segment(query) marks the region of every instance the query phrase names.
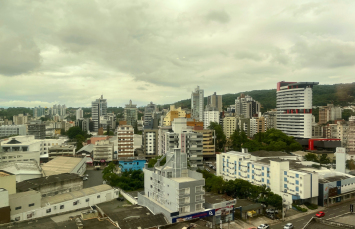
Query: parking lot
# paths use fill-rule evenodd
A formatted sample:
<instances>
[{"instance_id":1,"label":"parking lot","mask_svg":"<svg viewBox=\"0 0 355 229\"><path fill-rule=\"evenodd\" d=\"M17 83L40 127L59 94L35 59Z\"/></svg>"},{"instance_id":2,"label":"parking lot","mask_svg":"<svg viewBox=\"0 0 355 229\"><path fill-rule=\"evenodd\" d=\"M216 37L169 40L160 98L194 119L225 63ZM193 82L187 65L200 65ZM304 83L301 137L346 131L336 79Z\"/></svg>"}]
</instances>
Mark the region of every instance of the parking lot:
<instances>
[{"instance_id":1,"label":"parking lot","mask_svg":"<svg viewBox=\"0 0 355 229\"><path fill-rule=\"evenodd\" d=\"M83 181L83 188L87 188L103 184L102 174L102 170L86 170L85 174L89 174L88 179L89 180Z\"/></svg>"}]
</instances>

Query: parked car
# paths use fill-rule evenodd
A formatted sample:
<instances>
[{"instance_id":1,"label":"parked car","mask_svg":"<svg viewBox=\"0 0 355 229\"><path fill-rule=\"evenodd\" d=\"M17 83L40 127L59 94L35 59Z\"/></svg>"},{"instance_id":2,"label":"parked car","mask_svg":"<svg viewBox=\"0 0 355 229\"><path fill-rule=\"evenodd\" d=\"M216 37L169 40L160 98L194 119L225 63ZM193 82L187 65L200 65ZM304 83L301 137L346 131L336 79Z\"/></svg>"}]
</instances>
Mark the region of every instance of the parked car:
<instances>
[{"instance_id":1,"label":"parked car","mask_svg":"<svg viewBox=\"0 0 355 229\"><path fill-rule=\"evenodd\" d=\"M88 177L84 176L83 178L83 182L84 181L88 180Z\"/></svg>"},{"instance_id":2,"label":"parked car","mask_svg":"<svg viewBox=\"0 0 355 229\"><path fill-rule=\"evenodd\" d=\"M287 223L284 227L284 229L294 229L294 227L292 223Z\"/></svg>"},{"instance_id":3,"label":"parked car","mask_svg":"<svg viewBox=\"0 0 355 229\"><path fill-rule=\"evenodd\" d=\"M320 212L316 213L316 217L320 218L325 216L325 213L322 211L318 211Z\"/></svg>"},{"instance_id":4,"label":"parked car","mask_svg":"<svg viewBox=\"0 0 355 229\"><path fill-rule=\"evenodd\" d=\"M271 227L267 224L262 224L258 226L258 229L268 229Z\"/></svg>"},{"instance_id":5,"label":"parked car","mask_svg":"<svg viewBox=\"0 0 355 229\"><path fill-rule=\"evenodd\" d=\"M89 177L89 174L84 174L85 177Z\"/></svg>"},{"instance_id":6,"label":"parked car","mask_svg":"<svg viewBox=\"0 0 355 229\"><path fill-rule=\"evenodd\" d=\"M118 197L117 200L120 201L124 201L124 198L122 197Z\"/></svg>"},{"instance_id":7,"label":"parked car","mask_svg":"<svg viewBox=\"0 0 355 229\"><path fill-rule=\"evenodd\" d=\"M275 214L276 212L276 215L279 211L276 209L266 209L266 213L271 214Z\"/></svg>"}]
</instances>

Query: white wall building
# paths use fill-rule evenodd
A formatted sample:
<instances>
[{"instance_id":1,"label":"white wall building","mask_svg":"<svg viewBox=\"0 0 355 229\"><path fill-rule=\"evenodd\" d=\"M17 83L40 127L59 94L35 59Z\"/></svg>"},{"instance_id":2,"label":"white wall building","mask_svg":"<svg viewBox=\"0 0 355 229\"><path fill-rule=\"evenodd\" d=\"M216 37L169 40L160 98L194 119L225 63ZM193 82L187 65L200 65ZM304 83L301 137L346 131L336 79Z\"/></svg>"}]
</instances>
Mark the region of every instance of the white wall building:
<instances>
[{"instance_id":1,"label":"white wall building","mask_svg":"<svg viewBox=\"0 0 355 229\"><path fill-rule=\"evenodd\" d=\"M277 128L286 134L293 137L302 138L312 138L312 90L313 86L320 83L314 82L301 82L297 83L285 82L279 82L277 85Z\"/></svg>"},{"instance_id":2,"label":"white wall building","mask_svg":"<svg viewBox=\"0 0 355 229\"><path fill-rule=\"evenodd\" d=\"M209 128L211 122L214 122L219 123L219 119L220 113L218 110L214 111L213 110L211 111L206 110L205 112L204 110L204 116L203 120L204 124L204 129L208 129L208 126Z\"/></svg>"},{"instance_id":3,"label":"white wall building","mask_svg":"<svg viewBox=\"0 0 355 229\"><path fill-rule=\"evenodd\" d=\"M18 135L26 135L27 130L25 125L4 125L0 126L0 137L4 137Z\"/></svg>"},{"instance_id":4,"label":"white wall building","mask_svg":"<svg viewBox=\"0 0 355 229\"><path fill-rule=\"evenodd\" d=\"M80 108L76 110L76 120L83 118L83 110Z\"/></svg>"},{"instance_id":5,"label":"white wall building","mask_svg":"<svg viewBox=\"0 0 355 229\"><path fill-rule=\"evenodd\" d=\"M271 191L283 197L289 206L293 200L298 200L306 202L318 203L318 174L313 172L314 168L304 165L300 162L296 161L296 156L281 156L261 157L253 156L252 153L231 151L231 152L216 155L216 165L217 167L216 176L223 176L223 179L228 180L241 179L246 180L255 185L265 185L271 189Z\"/></svg>"}]
</instances>

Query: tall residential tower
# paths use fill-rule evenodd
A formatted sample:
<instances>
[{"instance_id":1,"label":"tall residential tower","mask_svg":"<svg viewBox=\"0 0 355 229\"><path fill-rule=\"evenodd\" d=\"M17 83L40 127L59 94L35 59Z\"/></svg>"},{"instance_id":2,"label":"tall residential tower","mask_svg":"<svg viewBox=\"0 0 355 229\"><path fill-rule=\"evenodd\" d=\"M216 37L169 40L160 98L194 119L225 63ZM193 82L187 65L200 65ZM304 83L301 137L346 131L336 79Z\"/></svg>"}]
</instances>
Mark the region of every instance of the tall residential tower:
<instances>
[{"instance_id":1,"label":"tall residential tower","mask_svg":"<svg viewBox=\"0 0 355 229\"><path fill-rule=\"evenodd\" d=\"M314 85L318 85L318 82L286 82L282 81L277 83L277 128L286 134L298 138L312 138L312 89Z\"/></svg>"},{"instance_id":2,"label":"tall residential tower","mask_svg":"<svg viewBox=\"0 0 355 229\"><path fill-rule=\"evenodd\" d=\"M92 102L92 120L94 124L94 131L97 132L100 127L100 116L106 116L107 114L107 100L105 99L103 99L103 95L101 95L101 97Z\"/></svg>"},{"instance_id":3,"label":"tall residential tower","mask_svg":"<svg viewBox=\"0 0 355 229\"><path fill-rule=\"evenodd\" d=\"M197 121L203 121L204 109L204 90L197 86L197 87L193 93L192 91L191 98L191 104L192 118L193 118Z\"/></svg>"}]
</instances>

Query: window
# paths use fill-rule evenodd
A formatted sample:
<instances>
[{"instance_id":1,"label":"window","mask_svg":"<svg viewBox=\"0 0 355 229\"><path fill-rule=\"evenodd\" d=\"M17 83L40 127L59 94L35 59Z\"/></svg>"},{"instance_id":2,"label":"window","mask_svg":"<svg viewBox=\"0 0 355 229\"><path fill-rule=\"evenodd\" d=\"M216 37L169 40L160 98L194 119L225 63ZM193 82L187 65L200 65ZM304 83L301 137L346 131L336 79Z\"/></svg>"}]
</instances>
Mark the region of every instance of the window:
<instances>
[{"instance_id":1,"label":"window","mask_svg":"<svg viewBox=\"0 0 355 229\"><path fill-rule=\"evenodd\" d=\"M287 175L287 171L284 171L284 175Z\"/></svg>"},{"instance_id":2,"label":"window","mask_svg":"<svg viewBox=\"0 0 355 229\"><path fill-rule=\"evenodd\" d=\"M264 178L262 178L262 182L264 182Z\"/></svg>"},{"instance_id":3,"label":"window","mask_svg":"<svg viewBox=\"0 0 355 229\"><path fill-rule=\"evenodd\" d=\"M74 201L76 202L73 202L73 206L77 205L78 203L78 201Z\"/></svg>"},{"instance_id":4,"label":"window","mask_svg":"<svg viewBox=\"0 0 355 229\"><path fill-rule=\"evenodd\" d=\"M36 204L33 203L29 204L29 207L31 207L35 205Z\"/></svg>"},{"instance_id":5,"label":"window","mask_svg":"<svg viewBox=\"0 0 355 229\"><path fill-rule=\"evenodd\" d=\"M84 201L89 202L89 198L88 198Z\"/></svg>"},{"instance_id":6,"label":"window","mask_svg":"<svg viewBox=\"0 0 355 229\"><path fill-rule=\"evenodd\" d=\"M297 179L296 182L297 186L299 183L299 181Z\"/></svg>"},{"instance_id":7,"label":"window","mask_svg":"<svg viewBox=\"0 0 355 229\"><path fill-rule=\"evenodd\" d=\"M296 178L299 178L299 174L296 174Z\"/></svg>"},{"instance_id":8,"label":"window","mask_svg":"<svg viewBox=\"0 0 355 229\"><path fill-rule=\"evenodd\" d=\"M202 209L202 203L198 204L196 204L195 207L196 209L195 210L197 211Z\"/></svg>"},{"instance_id":9,"label":"window","mask_svg":"<svg viewBox=\"0 0 355 229\"><path fill-rule=\"evenodd\" d=\"M51 208L50 208L46 210L46 213L50 213L51 212Z\"/></svg>"},{"instance_id":10,"label":"window","mask_svg":"<svg viewBox=\"0 0 355 229\"><path fill-rule=\"evenodd\" d=\"M100 195L98 195L97 198L100 198Z\"/></svg>"},{"instance_id":11,"label":"window","mask_svg":"<svg viewBox=\"0 0 355 229\"><path fill-rule=\"evenodd\" d=\"M296 187L296 191L299 191L299 187L297 185Z\"/></svg>"},{"instance_id":12,"label":"window","mask_svg":"<svg viewBox=\"0 0 355 229\"><path fill-rule=\"evenodd\" d=\"M15 207L15 210L19 210L23 207L20 206L19 207Z\"/></svg>"},{"instance_id":13,"label":"window","mask_svg":"<svg viewBox=\"0 0 355 229\"><path fill-rule=\"evenodd\" d=\"M284 188L287 188L287 184L284 184Z\"/></svg>"},{"instance_id":14,"label":"window","mask_svg":"<svg viewBox=\"0 0 355 229\"><path fill-rule=\"evenodd\" d=\"M150 176L150 180L153 180L152 176L151 178Z\"/></svg>"},{"instance_id":15,"label":"window","mask_svg":"<svg viewBox=\"0 0 355 229\"><path fill-rule=\"evenodd\" d=\"M64 205L60 205L60 209L64 209Z\"/></svg>"},{"instance_id":16,"label":"window","mask_svg":"<svg viewBox=\"0 0 355 229\"><path fill-rule=\"evenodd\" d=\"M152 187L154 186L150 185L151 188L154 188Z\"/></svg>"}]
</instances>

